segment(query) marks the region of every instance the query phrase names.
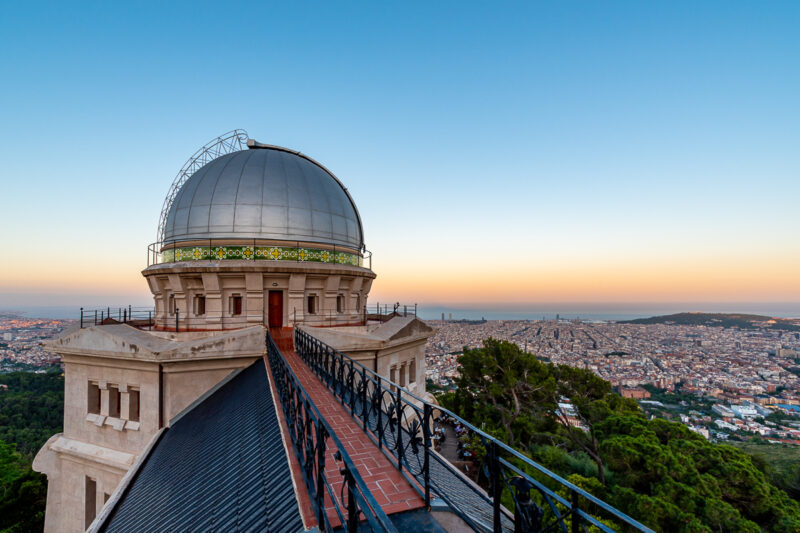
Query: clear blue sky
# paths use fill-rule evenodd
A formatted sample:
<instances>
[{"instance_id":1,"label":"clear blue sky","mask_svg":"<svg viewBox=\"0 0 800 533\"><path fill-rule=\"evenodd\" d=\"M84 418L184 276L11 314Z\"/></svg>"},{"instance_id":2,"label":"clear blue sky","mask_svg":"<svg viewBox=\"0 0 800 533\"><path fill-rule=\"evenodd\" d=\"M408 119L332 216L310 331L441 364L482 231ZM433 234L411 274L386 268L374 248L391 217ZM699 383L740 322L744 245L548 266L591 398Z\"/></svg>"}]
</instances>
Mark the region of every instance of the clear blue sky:
<instances>
[{"instance_id":1,"label":"clear blue sky","mask_svg":"<svg viewBox=\"0 0 800 533\"><path fill-rule=\"evenodd\" d=\"M324 163L348 186L363 216L367 246L375 253L375 298L428 302L615 301L800 301L800 145L800 2L593 2L514 3L164 2L42 3L4 2L0 14L0 181L2 185L0 299L59 303L148 302L146 286L140 275L147 244L154 240L161 203L177 170L198 147L222 132L242 127L259 141L295 148Z\"/></svg>"}]
</instances>

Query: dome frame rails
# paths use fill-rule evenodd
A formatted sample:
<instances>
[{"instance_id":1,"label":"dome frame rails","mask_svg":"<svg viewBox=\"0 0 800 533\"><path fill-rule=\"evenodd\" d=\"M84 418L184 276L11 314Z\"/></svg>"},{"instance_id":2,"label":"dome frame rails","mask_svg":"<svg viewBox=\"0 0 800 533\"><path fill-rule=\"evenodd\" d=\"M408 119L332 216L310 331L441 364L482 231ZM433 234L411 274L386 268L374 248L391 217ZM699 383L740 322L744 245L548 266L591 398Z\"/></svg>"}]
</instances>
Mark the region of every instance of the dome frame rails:
<instances>
[{"instance_id":1,"label":"dome frame rails","mask_svg":"<svg viewBox=\"0 0 800 533\"><path fill-rule=\"evenodd\" d=\"M234 129L215 138L201 147L186 161L177 174L172 183L162 206L160 214L156 241L164 241L167 218L171 207L179 191L185 182L199 169L220 156L247 148L248 134L245 129Z\"/></svg>"}]
</instances>

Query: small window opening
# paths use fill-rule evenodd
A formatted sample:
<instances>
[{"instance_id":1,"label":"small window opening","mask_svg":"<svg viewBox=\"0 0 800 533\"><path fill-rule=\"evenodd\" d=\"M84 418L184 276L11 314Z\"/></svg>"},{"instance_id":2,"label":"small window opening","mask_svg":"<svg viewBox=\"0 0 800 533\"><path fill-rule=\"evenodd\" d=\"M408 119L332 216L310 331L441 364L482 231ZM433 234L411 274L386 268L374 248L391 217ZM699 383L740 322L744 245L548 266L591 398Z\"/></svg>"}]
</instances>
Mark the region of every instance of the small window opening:
<instances>
[{"instance_id":1,"label":"small window opening","mask_svg":"<svg viewBox=\"0 0 800 533\"><path fill-rule=\"evenodd\" d=\"M129 389L129 420L134 421L139 421L140 413L140 394L139 390L135 389Z\"/></svg>"},{"instance_id":2,"label":"small window opening","mask_svg":"<svg viewBox=\"0 0 800 533\"><path fill-rule=\"evenodd\" d=\"M316 303L315 296L312 295L307 297L307 312L310 314L315 314L316 312Z\"/></svg>"},{"instance_id":3,"label":"small window opening","mask_svg":"<svg viewBox=\"0 0 800 533\"><path fill-rule=\"evenodd\" d=\"M199 295L195 297L195 315L200 316L204 315L206 311L205 312L206 303L204 295Z\"/></svg>"},{"instance_id":4,"label":"small window opening","mask_svg":"<svg viewBox=\"0 0 800 533\"><path fill-rule=\"evenodd\" d=\"M343 313L345 309L345 299L344 295L338 295L337 298L337 313Z\"/></svg>"},{"instance_id":5,"label":"small window opening","mask_svg":"<svg viewBox=\"0 0 800 533\"><path fill-rule=\"evenodd\" d=\"M175 306L175 298L173 294L170 294L168 298L168 311L170 315L174 315L176 307Z\"/></svg>"},{"instance_id":6,"label":"small window opening","mask_svg":"<svg viewBox=\"0 0 800 533\"><path fill-rule=\"evenodd\" d=\"M97 383L89 382L88 387L87 410L88 413L99 414L100 412L101 400L100 391L99 387Z\"/></svg>"},{"instance_id":7,"label":"small window opening","mask_svg":"<svg viewBox=\"0 0 800 533\"><path fill-rule=\"evenodd\" d=\"M231 297L231 315L236 316L242 314L242 296L237 294L236 294Z\"/></svg>"},{"instance_id":8,"label":"small window opening","mask_svg":"<svg viewBox=\"0 0 800 533\"><path fill-rule=\"evenodd\" d=\"M119 387L110 385L108 386L109 400L109 417L120 418L120 394Z\"/></svg>"},{"instance_id":9,"label":"small window opening","mask_svg":"<svg viewBox=\"0 0 800 533\"><path fill-rule=\"evenodd\" d=\"M96 513L97 484L95 480L87 476L85 479L85 528L88 528L94 520Z\"/></svg>"},{"instance_id":10,"label":"small window opening","mask_svg":"<svg viewBox=\"0 0 800 533\"><path fill-rule=\"evenodd\" d=\"M408 382L413 384L416 380L416 361L417 360L413 359L410 362L409 367L409 371Z\"/></svg>"}]
</instances>

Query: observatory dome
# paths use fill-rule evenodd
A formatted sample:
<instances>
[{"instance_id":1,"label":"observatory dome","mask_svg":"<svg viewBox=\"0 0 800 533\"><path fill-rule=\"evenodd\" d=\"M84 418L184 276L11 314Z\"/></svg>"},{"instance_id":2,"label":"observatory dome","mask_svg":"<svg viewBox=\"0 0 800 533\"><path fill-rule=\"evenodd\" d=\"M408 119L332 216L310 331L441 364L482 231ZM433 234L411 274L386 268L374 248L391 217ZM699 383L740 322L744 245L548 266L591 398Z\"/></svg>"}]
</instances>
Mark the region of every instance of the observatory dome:
<instances>
[{"instance_id":1,"label":"observatory dome","mask_svg":"<svg viewBox=\"0 0 800 533\"><path fill-rule=\"evenodd\" d=\"M168 211L163 238L164 245L190 241L228 239L259 239L315 243L347 247L357 250L363 249L363 232L359 214L351 197L340 181L320 164L301 154L284 148L263 145L257 148L233 152L214 159L193 173L179 189Z\"/></svg>"}]
</instances>

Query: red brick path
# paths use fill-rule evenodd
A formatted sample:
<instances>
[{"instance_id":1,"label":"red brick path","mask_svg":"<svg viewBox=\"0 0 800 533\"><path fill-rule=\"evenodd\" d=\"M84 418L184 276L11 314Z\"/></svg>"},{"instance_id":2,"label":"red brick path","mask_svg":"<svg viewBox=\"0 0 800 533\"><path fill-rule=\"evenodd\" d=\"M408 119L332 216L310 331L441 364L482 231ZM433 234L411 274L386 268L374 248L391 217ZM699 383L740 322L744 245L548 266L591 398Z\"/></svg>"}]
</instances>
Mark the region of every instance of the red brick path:
<instances>
[{"instance_id":1,"label":"red brick path","mask_svg":"<svg viewBox=\"0 0 800 533\"><path fill-rule=\"evenodd\" d=\"M424 507L424 501L388 459L367 436L359 425L295 352L293 342L293 330L288 328L270 330L276 343L321 414L330 425L343 445L369 489L386 514L390 514ZM335 462L333 456L336 449L333 441L328 439L325 474L338 499L344 482L339 470L340 465ZM327 514L334 526L340 522L335 511L326 497ZM293 470L298 484L302 484L302 476L299 470L299 465L293 461ZM340 500L340 507L343 511L347 507ZM286 442L287 447L293 451L291 442ZM288 433L284 438L289 439Z\"/></svg>"}]
</instances>

